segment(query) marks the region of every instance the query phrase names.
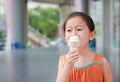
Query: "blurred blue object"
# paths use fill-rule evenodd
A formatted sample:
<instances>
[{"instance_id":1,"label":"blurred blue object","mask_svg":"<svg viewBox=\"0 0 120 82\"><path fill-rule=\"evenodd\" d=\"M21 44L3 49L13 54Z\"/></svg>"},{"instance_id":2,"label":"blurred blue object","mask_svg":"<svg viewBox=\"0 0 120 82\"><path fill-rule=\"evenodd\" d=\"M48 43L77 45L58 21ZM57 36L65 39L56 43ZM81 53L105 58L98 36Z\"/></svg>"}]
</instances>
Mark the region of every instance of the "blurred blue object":
<instances>
[{"instance_id":1,"label":"blurred blue object","mask_svg":"<svg viewBox=\"0 0 120 82\"><path fill-rule=\"evenodd\" d=\"M0 44L0 50L4 50L5 44Z\"/></svg>"},{"instance_id":2,"label":"blurred blue object","mask_svg":"<svg viewBox=\"0 0 120 82\"><path fill-rule=\"evenodd\" d=\"M12 46L13 49L17 49L21 48L21 47L20 43L16 42L17 43L13 43Z\"/></svg>"},{"instance_id":3,"label":"blurred blue object","mask_svg":"<svg viewBox=\"0 0 120 82\"><path fill-rule=\"evenodd\" d=\"M91 42L90 40L89 47L90 49L94 51L96 50L96 38L94 38Z\"/></svg>"}]
</instances>

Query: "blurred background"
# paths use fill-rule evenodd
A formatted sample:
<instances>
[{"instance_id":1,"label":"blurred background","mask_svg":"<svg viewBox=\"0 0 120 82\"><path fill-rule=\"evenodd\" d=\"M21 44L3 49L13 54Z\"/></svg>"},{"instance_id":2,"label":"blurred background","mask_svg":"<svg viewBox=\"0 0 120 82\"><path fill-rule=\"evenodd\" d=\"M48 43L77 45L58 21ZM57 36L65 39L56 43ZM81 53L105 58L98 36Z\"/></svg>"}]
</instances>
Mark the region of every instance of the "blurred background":
<instances>
[{"instance_id":1,"label":"blurred background","mask_svg":"<svg viewBox=\"0 0 120 82\"><path fill-rule=\"evenodd\" d=\"M90 43L89 47L94 51L97 53L103 54L108 60L109 61L112 68L113 75L114 79L114 82L120 82L120 77L119 79L120 73L120 38L120 0L0 0L0 82L55 82L57 73L57 66L59 58L59 56L64 54L68 52L68 47L65 42L64 36L62 30L62 26L65 19L69 14L75 11L81 11L86 13L90 15L93 19L94 20L97 34L94 40Z\"/></svg>"}]
</instances>

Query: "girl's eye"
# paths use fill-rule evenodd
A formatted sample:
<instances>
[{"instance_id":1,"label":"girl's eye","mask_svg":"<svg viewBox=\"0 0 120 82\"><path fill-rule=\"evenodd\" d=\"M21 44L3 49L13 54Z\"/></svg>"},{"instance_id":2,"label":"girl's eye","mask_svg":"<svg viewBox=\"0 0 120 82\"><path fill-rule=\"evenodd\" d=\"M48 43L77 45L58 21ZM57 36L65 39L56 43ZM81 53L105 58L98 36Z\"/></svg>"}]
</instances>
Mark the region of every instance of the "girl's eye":
<instances>
[{"instance_id":1,"label":"girl's eye","mask_svg":"<svg viewBox=\"0 0 120 82\"><path fill-rule=\"evenodd\" d=\"M83 29L77 29L77 31L81 31Z\"/></svg>"},{"instance_id":2,"label":"girl's eye","mask_svg":"<svg viewBox=\"0 0 120 82\"><path fill-rule=\"evenodd\" d=\"M73 30L68 29L67 32L71 32Z\"/></svg>"}]
</instances>

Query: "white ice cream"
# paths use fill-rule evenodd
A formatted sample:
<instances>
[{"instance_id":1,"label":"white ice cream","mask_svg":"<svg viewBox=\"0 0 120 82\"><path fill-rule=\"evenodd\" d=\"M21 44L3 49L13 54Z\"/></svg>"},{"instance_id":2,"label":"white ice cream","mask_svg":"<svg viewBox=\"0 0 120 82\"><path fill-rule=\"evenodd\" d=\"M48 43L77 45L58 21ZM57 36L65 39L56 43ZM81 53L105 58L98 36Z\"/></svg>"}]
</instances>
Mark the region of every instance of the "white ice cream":
<instances>
[{"instance_id":1,"label":"white ice cream","mask_svg":"<svg viewBox=\"0 0 120 82\"><path fill-rule=\"evenodd\" d=\"M80 41L78 36L71 36L69 39L68 44L71 52L72 51L78 49L80 46Z\"/></svg>"}]
</instances>

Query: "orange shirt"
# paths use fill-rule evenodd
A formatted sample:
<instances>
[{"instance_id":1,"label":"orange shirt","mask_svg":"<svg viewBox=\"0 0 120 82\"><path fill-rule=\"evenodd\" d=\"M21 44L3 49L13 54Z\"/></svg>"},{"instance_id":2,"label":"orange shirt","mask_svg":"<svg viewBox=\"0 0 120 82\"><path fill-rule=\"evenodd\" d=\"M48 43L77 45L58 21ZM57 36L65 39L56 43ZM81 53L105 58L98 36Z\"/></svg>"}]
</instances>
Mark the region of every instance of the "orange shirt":
<instances>
[{"instance_id":1,"label":"orange shirt","mask_svg":"<svg viewBox=\"0 0 120 82\"><path fill-rule=\"evenodd\" d=\"M94 62L85 66L81 66L77 67L75 66L71 69L69 77L69 81L67 82L104 82L103 75L103 58L105 58L101 55L96 54L94 58ZM66 56L64 55L62 56L60 56L60 60L59 64L63 65L63 67L66 59Z\"/></svg>"}]
</instances>

